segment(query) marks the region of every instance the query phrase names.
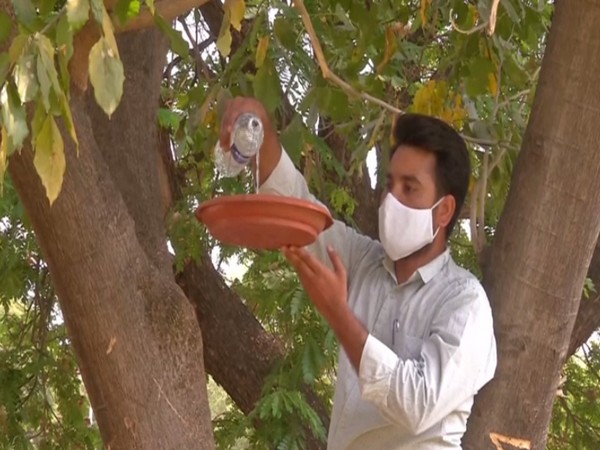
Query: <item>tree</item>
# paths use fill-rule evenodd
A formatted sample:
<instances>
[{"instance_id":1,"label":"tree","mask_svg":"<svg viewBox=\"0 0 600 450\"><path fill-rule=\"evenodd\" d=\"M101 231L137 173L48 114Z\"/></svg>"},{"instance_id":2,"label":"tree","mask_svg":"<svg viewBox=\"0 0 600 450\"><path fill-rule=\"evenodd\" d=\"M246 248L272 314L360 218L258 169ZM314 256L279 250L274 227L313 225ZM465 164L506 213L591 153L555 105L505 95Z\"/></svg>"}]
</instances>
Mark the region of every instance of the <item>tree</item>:
<instances>
[{"instance_id":1,"label":"tree","mask_svg":"<svg viewBox=\"0 0 600 450\"><path fill-rule=\"evenodd\" d=\"M524 225L540 212L526 208L537 194L547 210L560 211L543 191L544 181L565 188L567 167L578 171L577 179L592 185L593 165L574 152L560 154L554 145L538 156L534 140L558 129L570 138L569 130L554 125L560 111L542 83L523 150L518 152L544 50L552 6L526 1L491 3L403 1L393 7L376 2L320 1L286 3L245 0L144 2L134 0L69 2L32 0L15 3L20 27L0 41L12 52L0 54L0 75L6 94L2 101L2 151L10 154L6 193L7 241L20 243L7 274L20 270L33 280L49 271L104 442L114 448L144 447L148 441L189 448L212 447L212 429L207 405L204 366L238 406L214 421L216 440L226 448L244 434L254 447L299 447L322 448L334 374L335 344L332 334L311 309L292 272L278 254L220 247L192 216L198 201L217 195L254 189L250 177L231 180L216 178L210 154L217 135L219 107L231 95L255 95L265 102L280 126L282 142L315 191L337 216L375 237L378 198L385 169L392 110L411 110L440 116L461 130L470 147L474 167L473 184L463 217L470 225L470 237L462 227L450 242L456 259L484 277L498 320L501 366L497 380L478 400L468 439L477 448L491 447L490 432L526 439L542 445L589 258L597 233L591 197L573 207L565 217L581 223L577 254L569 257L567 249L576 239L556 241L553 254L546 253ZM38 423L23 414L24 407L46 392L84 417L75 399L79 384L66 390L42 389L34 381L46 377L59 387L61 378L26 362L22 350L0 375L17 373L22 378L10 385L11 407L6 409L12 432L26 443L34 438L26 432ZM25 284L2 292L16 330L36 321L20 310L48 311L54 297L46 282L32 282L49 302L37 301ZM556 315L527 283L549 286L551 281L534 272L520 279L514 261L534 258L554 276L559 256L569 262L562 291L553 299ZM520 340L538 342L542 327L570 317L552 341L561 351L531 346L515 360L506 333L517 328ZM541 407L534 436L503 409L509 405L508 388L523 385L522 397L531 399L522 417ZM582 302L571 341L572 353L598 325L597 302ZM241 281L224 280L222 267L210 260L216 254L224 263L236 259L249 268ZM84 425L72 433L41 433L48 443L78 437L92 448L94 437ZM546 384L521 384L533 357L541 357L537 371L552 369ZM546 317L539 326L513 325L535 304L535 318ZM69 355L65 337L61 346L48 352L47 366ZM563 33L576 22L560 18L558 6L552 33ZM587 109L570 117L582 125L594 117ZM61 326L46 320L39 326L63 337ZM377 170L371 181L366 155L375 155ZM13 184L28 215L19 215ZM0 10L14 19L11 3L3 1ZM550 40L547 61L561 48ZM586 52L586 46L577 42L568 53ZM552 215L557 230L569 224ZM77 370L70 365L65 379L74 379ZM174 248L174 260L166 249L167 237ZM41 256L31 239L31 228L41 248ZM70 416L60 411L54 425ZM507 201L513 164L517 167ZM0 339L17 340L17 331ZM477 411L494 411L489 420ZM174 30L168 23L181 13ZM30 254L36 264L21 264ZM23 345L41 345L37 337Z\"/></svg>"}]
</instances>

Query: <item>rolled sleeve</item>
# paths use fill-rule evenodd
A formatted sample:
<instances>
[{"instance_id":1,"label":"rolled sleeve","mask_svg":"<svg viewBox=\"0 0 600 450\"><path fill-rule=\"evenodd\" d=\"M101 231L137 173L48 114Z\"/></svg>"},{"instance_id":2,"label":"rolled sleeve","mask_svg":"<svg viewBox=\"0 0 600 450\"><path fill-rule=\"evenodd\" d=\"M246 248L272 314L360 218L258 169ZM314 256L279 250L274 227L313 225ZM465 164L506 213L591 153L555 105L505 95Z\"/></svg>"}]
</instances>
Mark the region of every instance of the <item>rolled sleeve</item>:
<instances>
[{"instance_id":1,"label":"rolled sleeve","mask_svg":"<svg viewBox=\"0 0 600 450\"><path fill-rule=\"evenodd\" d=\"M476 394L479 389L492 378L496 365L496 355L491 313L484 291L476 282L470 282L444 304L434 319L431 333L422 343L420 354L414 359L402 359L382 342L371 336L366 341L359 368L359 382L362 398L376 405L384 417L417 435L440 421L450 413Z\"/></svg>"},{"instance_id":2,"label":"rolled sleeve","mask_svg":"<svg viewBox=\"0 0 600 450\"><path fill-rule=\"evenodd\" d=\"M321 233L313 244L307 246L307 250L317 257L323 263L332 268L332 264L327 250L327 246L332 246L340 256L348 272L348 276L351 280L358 265L365 262L365 255L376 247L375 242L369 238L360 234L339 220L334 220L334 224L328 229ZM299 198L325 206L312 195L303 176L297 169L287 153L283 150L279 161L273 171L261 186L259 190L260 194L268 194Z\"/></svg>"}]
</instances>

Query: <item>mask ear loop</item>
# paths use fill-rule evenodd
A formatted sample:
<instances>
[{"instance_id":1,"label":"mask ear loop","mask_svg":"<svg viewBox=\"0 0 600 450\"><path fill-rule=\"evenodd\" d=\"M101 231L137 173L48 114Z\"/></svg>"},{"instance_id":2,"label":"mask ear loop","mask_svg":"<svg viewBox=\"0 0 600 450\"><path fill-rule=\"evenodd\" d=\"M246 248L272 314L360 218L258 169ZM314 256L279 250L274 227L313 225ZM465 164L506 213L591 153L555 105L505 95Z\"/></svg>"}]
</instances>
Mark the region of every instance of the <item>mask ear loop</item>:
<instances>
[{"instance_id":1,"label":"mask ear loop","mask_svg":"<svg viewBox=\"0 0 600 450\"><path fill-rule=\"evenodd\" d=\"M439 206L445 197L445 195L444 194L430 209L430 210L433 215L433 210ZM435 239L440 229L439 225L436 230L433 234L432 242ZM433 221L433 216L432 218L432 223Z\"/></svg>"}]
</instances>

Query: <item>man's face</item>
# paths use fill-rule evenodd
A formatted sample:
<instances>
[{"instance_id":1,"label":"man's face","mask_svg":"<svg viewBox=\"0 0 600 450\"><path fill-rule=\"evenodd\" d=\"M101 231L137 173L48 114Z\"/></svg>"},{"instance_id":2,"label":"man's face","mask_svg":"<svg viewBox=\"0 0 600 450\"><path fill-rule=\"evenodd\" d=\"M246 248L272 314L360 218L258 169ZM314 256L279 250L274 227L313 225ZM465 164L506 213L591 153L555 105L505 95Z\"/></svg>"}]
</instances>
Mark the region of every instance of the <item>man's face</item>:
<instances>
[{"instance_id":1,"label":"man's face","mask_svg":"<svg viewBox=\"0 0 600 450\"><path fill-rule=\"evenodd\" d=\"M422 209L429 208L436 202L437 198L435 179L436 159L433 153L424 151L414 147L406 146L400 146L394 153L391 159L387 177L387 183L382 200L389 191L397 199L406 206L417 209Z\"/></svg>"}]
</instances>

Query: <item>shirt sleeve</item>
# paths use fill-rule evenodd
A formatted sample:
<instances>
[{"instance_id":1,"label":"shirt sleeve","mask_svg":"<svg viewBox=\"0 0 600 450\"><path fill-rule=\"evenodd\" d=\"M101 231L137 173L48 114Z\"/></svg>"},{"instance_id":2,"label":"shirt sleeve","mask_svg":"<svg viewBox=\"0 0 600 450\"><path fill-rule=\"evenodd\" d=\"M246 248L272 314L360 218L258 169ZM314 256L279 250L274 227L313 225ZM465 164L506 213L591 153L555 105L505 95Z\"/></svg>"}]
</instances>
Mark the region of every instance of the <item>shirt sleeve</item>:
<instances>
[{"instance_id":1,"label":"shirt sleeve","mask_svg":"<svg viewBox=\"0 0 600 450\"><path fill-rule=\"evenodd\" d=\"M360 234L340 221L334 220L333 225L319 235L316 241L305 248L332 269L332 265L326 249L330 244L340 256L347 270L350 279L365 256L375 245L374 241L366 236ZM267 180L260 186L259 193L294 197L310 201L325 207L322 203L317 200L310 192L304 177L296 168L286 152L282 149L281 158Z\"/></svg>"},{"instance_id":2,"label":"shirt sleeve","mask_svg":"<svg viewBox=\"0 0 600 450\"><path fill-rule=\"evenodd\" d=\"M401 359L386 345L371 335L367 339L362 355L359 368L359 381L362 398L376 405L384 417L418 435L440 421L475 394L493 377L496 366L496 350L491 311L485 292L477 280L466 280L449 300L445 302L433 321L431 334L422 343L420 354L414 359Z\"/></svg>"}]
</instances>

